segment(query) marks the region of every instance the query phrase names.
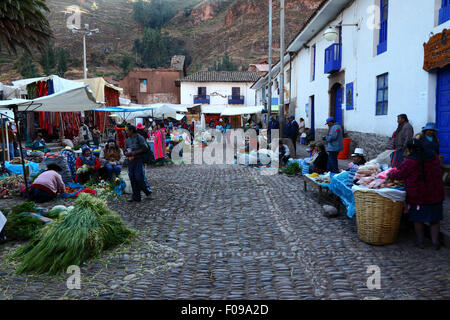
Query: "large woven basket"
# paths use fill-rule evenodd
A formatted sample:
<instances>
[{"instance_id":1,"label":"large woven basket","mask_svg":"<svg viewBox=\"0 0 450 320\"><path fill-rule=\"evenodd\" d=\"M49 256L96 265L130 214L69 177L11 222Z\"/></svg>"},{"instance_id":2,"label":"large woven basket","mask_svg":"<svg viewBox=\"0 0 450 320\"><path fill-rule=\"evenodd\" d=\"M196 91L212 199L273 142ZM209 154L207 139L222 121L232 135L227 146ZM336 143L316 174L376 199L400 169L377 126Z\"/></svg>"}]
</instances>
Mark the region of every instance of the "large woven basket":
<instances>
[{"instance_id":1,"label":"large woven basket","mask_svg":"<svg viewBox=\"0 0 450 320\"><path fill-rule=\"evenodd\" d=\"M373 191L356 191L354 194L356 210L357 232L361 241L374 245L386 245L394 243L396 240L398 232L403 209L403 202L394 202L389 199L384 197Z\"/></svg>"}]
</instances>

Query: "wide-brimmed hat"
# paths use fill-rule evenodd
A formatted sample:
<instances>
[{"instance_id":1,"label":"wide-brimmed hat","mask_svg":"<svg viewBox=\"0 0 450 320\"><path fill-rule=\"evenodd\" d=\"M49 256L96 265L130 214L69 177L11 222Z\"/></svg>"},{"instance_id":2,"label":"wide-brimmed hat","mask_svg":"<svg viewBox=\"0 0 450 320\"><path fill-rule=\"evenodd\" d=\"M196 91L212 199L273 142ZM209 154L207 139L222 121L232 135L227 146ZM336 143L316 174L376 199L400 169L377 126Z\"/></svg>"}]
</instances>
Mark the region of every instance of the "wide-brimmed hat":
<instances>
[{"instance_id":1,"label":"wide-brimmed hat","mask_svg":"<svg viewBox=\"0 0 450 320\"><path fill-rule=\"evenodd\" d=\"M361 148L356 148L353 154L352 153L352 157L355 156L365 156L364 150Z\"/></svg>"},{"instance_id":2,"label":"wide-brimmed hat","mask_svg":"<svg viewBox=\"0 0 450 320\"><path fill-rule=\"evenodd\" d=\"M427 123L425 127L422 128L422 132L425 131L429 130L438 131L437 126L436 128L436 123L430 122L431 123Z\"/></svg>"},{"instance_id":3,"label":"wide-brimmed hat","mask_svg":"<svg viewBox=\"0 0 450 320\"><path fill-rule=\"evenodd\" d=\"M67 147L63 148L63 151L69 151L73 152L73 149L69 146L65 146Z\"/></svg>"},{"instance_id":4,"label":"wide-brimmed hat","mask_svg":"<svg viewBox=\"0 0 450 320\"><path fill-rule=\"evenodd\" d=\"M324 124L328 124L330 122L335 122L335 118L333 117L329 117L326 121L327 122Z\"/></svg>"}]
</instances>

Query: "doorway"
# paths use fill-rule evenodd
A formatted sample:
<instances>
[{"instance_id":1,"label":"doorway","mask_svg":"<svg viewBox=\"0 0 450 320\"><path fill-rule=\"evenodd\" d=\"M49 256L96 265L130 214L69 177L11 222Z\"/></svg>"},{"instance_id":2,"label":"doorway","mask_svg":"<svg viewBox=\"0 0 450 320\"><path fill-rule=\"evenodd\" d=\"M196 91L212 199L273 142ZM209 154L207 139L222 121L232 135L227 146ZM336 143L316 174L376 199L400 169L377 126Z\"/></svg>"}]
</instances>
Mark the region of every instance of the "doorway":
<instances>
[{"instance_id":1,"label":"doorway","mask_svg":"<svg viewBox=\"0 0 450 320\"><path fill-rule=\"evenodd\" d=\"M437 89L436 118L436 122L438 130L439 130L437 134L440 141L439 145L440 149L440 153L444 158L444 164L450 164L450 66L448 66L438 72Z\"/></svg>"}]
</instances>

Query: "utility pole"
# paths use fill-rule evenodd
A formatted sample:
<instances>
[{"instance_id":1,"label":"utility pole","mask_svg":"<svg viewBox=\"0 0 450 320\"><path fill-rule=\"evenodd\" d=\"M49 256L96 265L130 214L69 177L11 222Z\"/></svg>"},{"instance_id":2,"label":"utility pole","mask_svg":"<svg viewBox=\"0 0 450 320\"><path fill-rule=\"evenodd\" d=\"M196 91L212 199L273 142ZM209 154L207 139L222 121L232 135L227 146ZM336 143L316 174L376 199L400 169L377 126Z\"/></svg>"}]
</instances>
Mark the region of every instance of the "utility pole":
<instances>
[{"instance_id":1,"label":"utility pole","mask_svg":"<svg viewBox=\"0 0 450 320\"><path fill-rule=\"evenodd\" d=\"M87 79L87 66L86 49L86 33L83 33L83 53L84 69L83 67L84 75L84 79Z\"/></svg>"},{"instance_id":2,"label":"utility pole","mask_svg":"<svg viewBox=\"0 0 450 320\"><path fill-rule=\"evenodd\" d=\"M269 66L268 79L268 105L269 117L271 116L272 110L272 58L272 14L273 16L272 0L269 0L269 47L268 62Z\"/></svg>"},{"instance_id":3,"label":"utility pole","mask_svg":"<svg viewBox=\"0 0 450 320\"><path fill-rule=\"evenodd\" d=\"M280 78L279 93L280 91L279 98L279 112L280 134L280 138L284 138L285 115L284 108L285 110L284 99L285 92L284 89L284 58L285 44L284 40L285 24L285 0L280 0Z\"/></svg>"}]
</instances>

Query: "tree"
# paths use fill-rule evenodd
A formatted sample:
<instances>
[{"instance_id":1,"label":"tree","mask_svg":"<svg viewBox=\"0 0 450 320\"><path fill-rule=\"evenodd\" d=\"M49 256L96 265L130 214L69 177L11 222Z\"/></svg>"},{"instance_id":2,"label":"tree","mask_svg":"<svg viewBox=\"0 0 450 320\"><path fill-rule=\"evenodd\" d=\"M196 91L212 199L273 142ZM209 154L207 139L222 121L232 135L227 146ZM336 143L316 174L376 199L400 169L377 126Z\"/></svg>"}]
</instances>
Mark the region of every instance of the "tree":
<instances>
[{"instance_id":1,"label":"tree","mask_svg":"<svg viewBox=\"0 0 450 320\"><path fill-rule=\"evenodd\" d=\"M120 66L124 75L128 74L135 66L135 61L133 57L126 55L124 57L123 55L121 62L120 61Z\"/></svg>"},{"instance_id":2,"label":"tree","mask_svg":"<svg viewBox=\"0 0 450 320\"><path fill-rule=\"evenodd\" d=\"M27 53L26 53L22 55L20 59L16 62L15 67L20 73L24 78L32 78L39 77L40 75L37 69L32 60L31 56Z\"/></svg>"},{"instance_id":3,"label":"tree","mask_svg":"<svg viewBox=\"0 0 450 320\"><path fill-rule=\"evenodd\" d=\"M210 71L238 71L238 65L233 62L232 57L231 59L226 51L221 59L219 57L219 62L215 61L214 61L212 66L207 69Z\"/></svg>"},{"instance_id":4,"label":"tree","mask_svg":"<svg viewBox=\"0 0 450 320\"><path fill-rule=\"evenodd\" d=\"M67 65L67 61L69 54L67 50L63 48L59 47L56 50L56 54L58 63L57 64L57 68L56 72L60 77L64 77L64 76L68 69Z\"/></svg>"},{"instance_id":5,"label":"tree","mask_svg":"<svg viewBox=\"0 0 450 320\"><path fill-rule=\"evenodd\" d=\"M144 27L159 29L168 21L175 15L175 11L172 5L165 0L154 0L150 2L146 2L139 0L133 4L133 9L134 19Z\"/></svg>"},{"instance_id":6,"label":"tree","mask_svg":"<svg viewBox=\"0 0 450 320\"><path fill-rule=\"evenodd\" d=\"M46 51L48 42L52 36L51 28L47 19L44 14L45 11L50 12L44 0L9 0L0 2L0 41L6 48L9 53L17 54L17 48L23 48L31 55L32 49L37 49L41 52Z\"/></svg>"},{"instance_id":7,"label":"tree","mask_svg":"<svg viewBox=\"0 0 450 320\"><path fill-rule=\"evenodd\" d=\"M43 69L45 75L49 75L52 74L55 68L57 63L55 49L52 44L52 46L49 46L47 50L42 54L40 59L39 61Z\"/></svg>"}]
</instances>

